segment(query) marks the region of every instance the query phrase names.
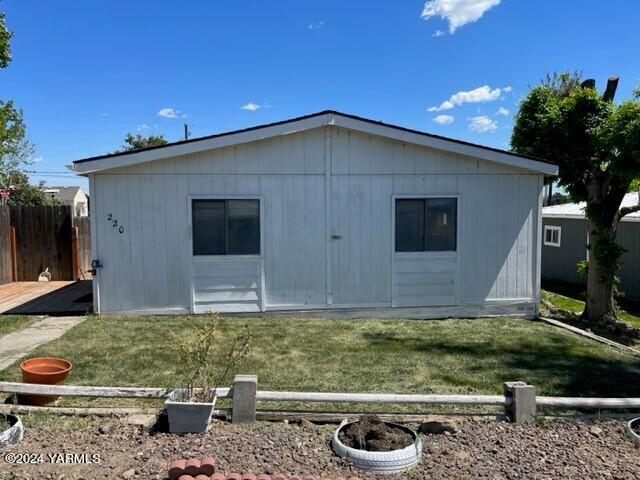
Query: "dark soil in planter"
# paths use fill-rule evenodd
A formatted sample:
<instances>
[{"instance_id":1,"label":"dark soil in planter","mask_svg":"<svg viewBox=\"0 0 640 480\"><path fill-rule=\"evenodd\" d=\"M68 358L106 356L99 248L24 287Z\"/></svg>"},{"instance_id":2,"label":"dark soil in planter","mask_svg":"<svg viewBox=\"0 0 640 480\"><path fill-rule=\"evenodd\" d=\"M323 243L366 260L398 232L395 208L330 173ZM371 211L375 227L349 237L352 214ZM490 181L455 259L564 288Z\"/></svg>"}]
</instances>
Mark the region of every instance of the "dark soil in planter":
<instances>
[{"instance_id":1,"label":"dark soil in planter","mask_svg":"<svg viewBox=\"0 0 640 480\"><path fill-rule=\"evenodd\" d=\"M635 434L640 436L640 421L637 421L631 425L631 429Z\"/></svg>"},{"instance_id":2,"label":"dark soil in planter","mask_svg":"<svg viewBox=\"0 0 640 480\"><path fill-rule=\"evenodd\" d=\"M413 444L415 440L411 434L404 429L384 422L377 416L363 416L360 421L351 424L341 430L339 434L340 441L345 445L352 448L369 451L390 451L404 448Z\"/></svg>"}]
</instances>

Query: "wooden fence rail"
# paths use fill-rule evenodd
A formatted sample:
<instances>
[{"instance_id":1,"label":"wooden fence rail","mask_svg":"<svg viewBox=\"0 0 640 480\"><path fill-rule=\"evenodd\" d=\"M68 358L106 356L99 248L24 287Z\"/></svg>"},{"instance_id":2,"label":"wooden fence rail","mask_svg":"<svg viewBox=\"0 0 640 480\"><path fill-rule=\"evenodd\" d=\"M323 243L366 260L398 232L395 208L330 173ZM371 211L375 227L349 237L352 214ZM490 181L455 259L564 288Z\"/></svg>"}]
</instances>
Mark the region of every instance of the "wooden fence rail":
<instances>
[{"instance_id":1,"label":"wooden fence rail","mask_svg":"<svg viewBox=\"0 0 640 480\"><path fill-rule=\"evenodd\" d=\"M537 407L563 408L616 409L640 409L640 398L551 397L535 395L535 388L520 382L509 382L505 384L505 395L376 394L368 393L294 392L262 391L257 390L257 377L249 375L237 375L231 388L218 388L212 391L217 397L232 399L232 418L234 422L247 423L255 420L257 411L256 405L258 401L275 402L376 403L394 404L403 403L430 405L454 404L459 405L485 405L502 406L508 418L517 423L529 423L535 421ZM121 398L164 398L173 390L168 388L124 387L107 387L29 384L16 382L0 382L0 393L40 395Z\"/></svg>"},{"instance_id":2,"label":"wooden fence rail","mask_svg":"<svg viewBox=\"0 0 640 480\"><path fill-rule=\"evenodd\" d=\"M510 403L510 399L502 395L451 395L429 394L383 394L361 393L335 393L313 392L289 392L267 391L256 391L256 401L308 402L343 403L387 403L410 404L429 404L433 405L454 404L479 405L496 405L503 406Z\"/></svg>"},{"instance_id":3,"label":"wooden fence rail","mask_svg":"<svg viewBox=\"0 0 640 480\"><path fill-rule=\"evenodd\" d=\"M64 385L52 385L34 384L15 382L0 382L0 393L13 393L21 395L42 395L65 396L93 397L100 398L164 398L174 389L160 388L132 387L108 387L86 386ZM231 388L217 388L214 393L219 397L229 397Z\"/></svg>"}]
</instances>

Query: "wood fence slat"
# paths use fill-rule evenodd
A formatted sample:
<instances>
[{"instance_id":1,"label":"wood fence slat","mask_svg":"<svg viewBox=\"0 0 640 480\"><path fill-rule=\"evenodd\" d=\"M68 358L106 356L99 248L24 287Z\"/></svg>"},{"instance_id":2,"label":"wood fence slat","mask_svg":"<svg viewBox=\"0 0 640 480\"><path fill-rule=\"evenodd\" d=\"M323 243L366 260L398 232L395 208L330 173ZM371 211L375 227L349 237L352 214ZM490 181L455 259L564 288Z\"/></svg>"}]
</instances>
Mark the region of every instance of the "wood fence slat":
<instances>
[{"instance_id":1,"label":"wood fence slat","mask_svg":"<svg viewBox=\"0 0 640 480\"><path fill-rule=\"evenodd\" d=\"M5 206L0 206L0 284L11 282L13 278L13 271L11 251L11 237L10 214L9 207Z\"/></svg>"},{"instance_id":2,"label":"wood fence slat","mask_svg":"<svg viewBox=\"0 0 640 480\"><path fill-rule=\"evenodd\" d=\"M83 217L73 217L73 224L77 229L77 240L78 262L78 267L81 280L82 279L91 279L91 275L89 271L91 268L91 242L90 237L91 233L90 226L90 218L85 216Z\"/></svg>"},{"instance_id":3,"label":"wood fence slat","mask_svg":"<svg viewBox=\"0 0 640 480\"><path fill-rule=\"evenodd\" d=\"M12 281L18 281L18 273L17 246L16 231L15 227L11 226L10 228L11 234L11 259L12 277Z\"/></svg>"}]
</instances>

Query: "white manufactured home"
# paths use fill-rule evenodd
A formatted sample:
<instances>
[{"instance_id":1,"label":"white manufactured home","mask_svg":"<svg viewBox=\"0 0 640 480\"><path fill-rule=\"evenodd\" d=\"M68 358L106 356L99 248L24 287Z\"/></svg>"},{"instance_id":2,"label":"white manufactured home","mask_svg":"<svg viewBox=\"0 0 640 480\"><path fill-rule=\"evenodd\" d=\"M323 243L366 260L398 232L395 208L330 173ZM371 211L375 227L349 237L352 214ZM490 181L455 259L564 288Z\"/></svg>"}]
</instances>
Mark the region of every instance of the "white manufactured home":
<instances>
[{"instance_id":1,"label":"white manufactured home","mask_svg":"<svg viewBox=\"0 0 640 480\"><path fill-rule=\"evenodd\" d=\"M506 152L332 111L327 111L272 124L179 142L160 147L79 160L72 165L76 173L89 176L91 197L92 254L98 266L94 282L95 312L198 313L210 311L243 312L314 310L378 316L428 317L535 314L540 290L541 206L544 176L557 174L556 165Z\"/></svg>"}]
</instances>

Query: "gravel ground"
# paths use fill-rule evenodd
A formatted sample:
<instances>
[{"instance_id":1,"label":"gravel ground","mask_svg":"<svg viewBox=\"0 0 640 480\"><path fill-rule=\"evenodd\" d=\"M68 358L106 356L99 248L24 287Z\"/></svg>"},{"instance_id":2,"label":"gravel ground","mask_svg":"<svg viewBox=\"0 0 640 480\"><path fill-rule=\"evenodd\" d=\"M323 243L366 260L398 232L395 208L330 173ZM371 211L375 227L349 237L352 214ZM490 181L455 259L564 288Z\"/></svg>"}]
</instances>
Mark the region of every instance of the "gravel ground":
<instances>
[{"instance_id":1,"label":"gravel ground","mask_svg":"<svg viewBox=\"0 0 640 480\"><path fill-rule=\"evenodd\" d=\"M221 471L260 472L336 476L358 475L362 480L377 478L353 470L332 454L329 442L335 425L292 424L259 422L251 426L240 426L217 421L206 435L175 435L145 432L142 428L101 420L87 422L78 429L69 418L52 424L45 423L26 429L24 442L5 449L0 455L15 453L43 454L42 464L16 465L0 461L0 479L89 479L111 478L166 479L167 462L173 458L187 458L209 454L216 457ZM550 420L536 425L519 426L493 421L466 418L458 421L459 430L456 434L430 435L423 438L424 454L421 464L415 470L399 476L382 478L423 479L456 479L479 478L504 479L596 479L640 479L640 449L636 449L626 436L623 420L576 421ZM58 453L89 454L101 455L99 463L56 464L46 455Z\"/></svg>"}]
</instances>

